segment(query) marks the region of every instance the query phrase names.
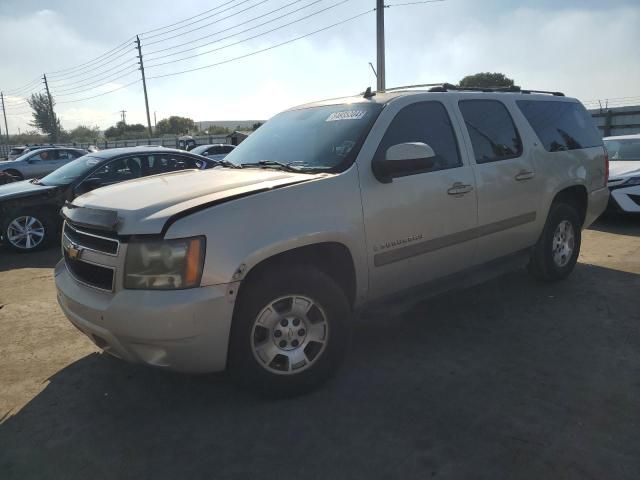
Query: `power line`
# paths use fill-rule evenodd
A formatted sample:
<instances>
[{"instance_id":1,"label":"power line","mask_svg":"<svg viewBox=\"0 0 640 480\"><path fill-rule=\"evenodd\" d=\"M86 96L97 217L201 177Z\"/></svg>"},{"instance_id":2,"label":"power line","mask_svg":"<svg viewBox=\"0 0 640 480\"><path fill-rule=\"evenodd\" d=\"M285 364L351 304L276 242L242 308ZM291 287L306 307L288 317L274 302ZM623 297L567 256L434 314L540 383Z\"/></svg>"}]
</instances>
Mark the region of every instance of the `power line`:
<instances>
[{"instance_id":1,"label":"power line","mask_svg":"<svg viewBox=\"0 0 640 480\"><path fill-rule=\"evenodd\" d=\"M236 0L232 0L196 15L162 27L155 28L139 34L141 36L145 35L149 33L171 27L198 17L205 14L216 10L231 3L238 1Z\"/></svg>"},{"instance_id":2,"label":"power line","mask_svg":"<svg viewBox=\"0 0 640 480\"><path fill-rule=\"evenodd\" d=\"M35 79L20 87L17 87L13 89L4 90L5 93L12 94L16 94L25 90L29 90L29 86L31 90L40 84L41 79L38 77L39 78Z\"/></svg>"},{"instance_id":3,"label":"power line","mask_svg":"<svg viewBox=\"0 0 640 480\"><path fill-rule=\"evenodd\" d=\"M370 13L374 12L376 9L370 9L341 21L294 38L253 52L226 60L212 64L176 72L148 77L148 79L154 79L168 77L205 69L210 68L249 57L283 46L308 37L335 27L356 19Z\"/></svg>"},{"instance_id":4,"label":"power line","mask_svg":"<svg viewBox=\"0 0 640 480\"><path fill-rule=\"evenodd\" d=\"M146 46L164 42L169 40L183 36L193 32L207 27L237 15L265 3L270 0L262 0L257 3L227 16L219 19L215 21L175 35L162 39L156 40L152 42L145 43ZM244 3L250 0L245 0L240 3ZM155 36L151 36L147 38L151 38ZM224 13L222 11L217 13ZM163 33L169 33L169 31Z\"/></svg>"},{"instance_id":5,"label":"power line","mask_svg":"<svg viewBox=\"0 0 640 480\"><path fill-rule=\"evenodd\" d=\"M91 99L99 97L121 90L141 81L140 79L134 81L121 86L112 90L96 95L79 99L73 100L69 100L58 102L57 103L59 104L74 103Z\"/></svg>"},{"instance_id":6,"label":"power line","mask_svg":"<svg viewBox=\"0 0 640 480\"><path fill-rule=\"evenodd\" d=\"M133 72L137 71L137 66L133 64L106 76L88 83L71 88L59 89L55 90L57 96L67 96L88 91L128 75ZM121 73L126 71L126 73Z\"/></svg>"},{"instance_id":7,"label":"power line","mask_svg":"<svg viewBox=\"0 0 640 480\"><path fill-rule=\"evenodd\" d=\"M93 69L80 73L68 76L63 78L53 80L50 82L57 83L66 83L69 79L79 77L84 77L74 81L70 84L79 83L93 77L98 76L104 73L108 70L112 70L117 68L127 63L131 63L133 61L133 55L121 62L115 65L110 66L103 70L103 67L114 61L126 57L126 52L121 55L110 60L99 66L97 66ZM102 70L101 72L86 77L84 76L96 70Z\"/></svg>"},{"instance_id":8,"label":"power line","mask_svg":"<svg viewBox=\"0 0 640 480\"><path fill-rule=\"evenodd\" d=\"M103 60L112 56L126 48L131 45L131 41L132 41L134 37L130 37L124 42L115 47L111 50L87 62L68 68L55 71L49 72L49 75L54 76L63 76L72 71L79 70L86 68L95 63L98 63Z\"/></svg>"},{"instance_id":9,"label":"power line","mask_svg":"<svg viewBox=\"0 0 640 480\"><path fill-rule=\"evenodd\" d=\"M184 61L231 47L254 39L282 29L305 20L309 18L334 8L350 1L351 0L341 0L341 1L305 16L274 28L232 43L220 47L196 54L165 62L148 65L147 68L151 68ZM175 54L165 55L164 57L178 54L177 53L173 53ZM226 37L227 39L238 34L236 34ZM162 57L158 57L155 59L164 58Z\"/></svg>"},{"instance_id":10,"label":"power line","mask_svg":"<svg viewBox=\"0 0 640 480\"><path fill-rule=\"evenodd\" d=\"M145 55L151 55L165 51L170 50L194 43L199 41L230 30L264 17L286 8L303 0L296 0L283 6L261 15L257 16L245 21L227 28L208 34L193 40L172 46L160 49L148 53ZM251 28L258 28L258 27L277 20L309 7L325 0L316 0L311 3L261 24ZM211 44L221 40L220 39L213 42L205 43L195 48L200 48ZM247 30L241 32L237 32L235 35L246 32ZM155 57L159 59L164 57Z\"/></svg>"},{"instance_id":11,"label":"power line","mask_svg":"<svg viewBox=\"0 0 640 480\"><path fill-rule=\"evenodd\" d=\"M232 0L228 2L208 10L200 13L193 16L165 26L149 30L145 32L140 33L139 36L143 36L150 33L167 28L172 27L181 23L183 23L216 10L231 3L234 3L238 0ZM209 18L208 16L204 19ZM198 22L193 22L196 23Z\"/></svg>"}]
</instances>

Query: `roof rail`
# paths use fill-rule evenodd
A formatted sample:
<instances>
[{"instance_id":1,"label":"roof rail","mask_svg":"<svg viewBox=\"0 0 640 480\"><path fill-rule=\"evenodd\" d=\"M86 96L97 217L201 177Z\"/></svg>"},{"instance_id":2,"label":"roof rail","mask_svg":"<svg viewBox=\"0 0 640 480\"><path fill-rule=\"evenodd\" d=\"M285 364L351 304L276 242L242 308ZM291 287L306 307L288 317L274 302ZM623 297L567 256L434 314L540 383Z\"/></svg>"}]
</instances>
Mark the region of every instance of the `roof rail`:
<instances>
[{"instance_id":1,"label":"roof rail","mask_svg":"<svg viewBox=\"0 0 640 480\"><path fill-rule=\"evenodd\" d=\"M547 94L555 96L566 96L561 92L547 91L541 90L523 89L519 86L499 87L461 87L447 83L436 85L429 89L430 92L462 91L475 91L482 92L505 93L516 93L529 94L533 93L540 94Z\"/></svg>"},{"instance_id":2,"label":"roof rail","mask_svg":"<svg viewBox=\"0 0 640 480\"><path fill-rule=\"evenodd\" d=\"M394 87L385 89L385 92L401 90L413 88L435 87L445 85L444 83L432 83L430 84L418 84L402 86Z\"/></svg>"}]
</instances>

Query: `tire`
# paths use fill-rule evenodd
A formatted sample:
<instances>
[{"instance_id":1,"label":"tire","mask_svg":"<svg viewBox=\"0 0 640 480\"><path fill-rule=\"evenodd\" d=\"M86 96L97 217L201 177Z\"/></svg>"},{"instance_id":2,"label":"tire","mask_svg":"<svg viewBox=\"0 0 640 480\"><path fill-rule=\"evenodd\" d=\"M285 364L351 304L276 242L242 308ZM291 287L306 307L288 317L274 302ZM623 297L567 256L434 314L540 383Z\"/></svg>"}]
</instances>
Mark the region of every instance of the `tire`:
<instances>
[{"instance_id":1,"label":"tire","mask_svg":"<svg viewBox=\"0 0 640 480\"><path fill-rule=\"evenodd\" d=\"M50 217L44 213L31 210L18 210L8 214L2 223L2 234L4 242L8 247L14 251L21 253L28 253L40 250L48 245L54 235L55 230L54 225ZM27 236L20 236L20 228L24 228L26 225L29 229Z\"/></svg>"},{"instance_id":2,"label":"tire","mask_svg":"<svg viewBox=\"0 0 640 480\"><path fill-rule=\"evenodd\" d=\"M266 270L251 279L249 284L240 292L233 320L229 348L229 372L235 383L244 388L268 397L288 397L307 393L328 380L337 370L344 357L349 345L351 308L344 292L331 277L310 266L295 266Z\"/></svg>"},{"instance_id":3,"label":"tire","mask_svg":"<svg viewBox=\"0 0 640 480\"><path fill-rule=\"evenodd\" d=\"M559 281L565 278L573 271L579 255L581 243L581 223L579 214L572 205L564 203L554 203L551 207L543 232L533 250L528 269L531 275L536 279L547 282Z\"/></svg>"}]
</instances>

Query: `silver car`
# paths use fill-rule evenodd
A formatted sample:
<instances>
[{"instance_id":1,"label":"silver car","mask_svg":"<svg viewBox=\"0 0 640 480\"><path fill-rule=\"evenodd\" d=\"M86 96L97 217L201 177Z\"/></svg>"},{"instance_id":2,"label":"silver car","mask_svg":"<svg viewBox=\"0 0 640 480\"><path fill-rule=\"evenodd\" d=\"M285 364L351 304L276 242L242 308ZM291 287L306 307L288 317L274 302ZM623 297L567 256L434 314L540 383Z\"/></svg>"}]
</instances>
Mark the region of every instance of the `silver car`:
<instances>
[{"instance_id":1,"label":"silver car","mask_svg":"<svg viewBox=\"0 0 640 480\"><path fill-rule=\"evenodd\" d=\"M44 148L28 152L21 156L15 159L0 163L0 170L20 180L25 179L42 177L52 172L61 166L88 153L86 150L73 148Z\"/></svg>"},{"instance_id":2,"label":"silver car","mask_svg":"<svg viewBox=\"0 0 640 480\"><path fill-rule=\"evenodd\" d=\"M194 148L189 152L193 153L198 154L214 160L221 160L225 158L228 154L232 152L235 147L234 145L224 144L211 144L207 145L201 145Z\"/></svg>"}]
</instances>

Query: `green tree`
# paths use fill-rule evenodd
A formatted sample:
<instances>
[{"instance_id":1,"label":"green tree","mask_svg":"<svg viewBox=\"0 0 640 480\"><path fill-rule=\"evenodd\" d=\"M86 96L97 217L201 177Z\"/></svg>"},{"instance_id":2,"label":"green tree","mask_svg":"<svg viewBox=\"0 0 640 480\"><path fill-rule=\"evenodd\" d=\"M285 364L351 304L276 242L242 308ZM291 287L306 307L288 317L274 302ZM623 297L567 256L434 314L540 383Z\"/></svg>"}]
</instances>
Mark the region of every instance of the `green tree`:
<instances>
[{"instance_id":1,"label":"green tree","mask_svg":"<svg viewBox=\"0 0 640 480\"><path fill-rule=\"evenodd\" d=\"M176 116L171 116L167 119L163 119L158 122L156 126L156 134L162 135L167 134L172 134L177 135L186 134L197 129L195 122L191 118Z\"/></svg>"},{"instance_id":2,"label":"green tree","mask_svg":"<svg viewBox=\"0 0 640 480\"><path fill-rule=\"evenodd\" d=\"M69 132L69 136L72 142L92 142L96 140L100 135L100 130L98 126L91 127L83 125L79 125L74 129Z\"/></svg>"},{"instance_id":3,"label":"green tree","mask_svg":"<svg viewBox=\"0 0 640 480\"><path fill-rule=\"evenodd\" d=\"M501 73L482 72L466 76L459 82L459 87L474 87L479 88L502 87L509 87L514 86L514 80L507 77Z\"/></svg>"},{"instance_id":4,"label":"green tree","mask_svg":"<svg viewBox=\"0 0 640 480\"><path fill-rule=\"evenodd\" d=\"M33 120L29 125L34 127L46 134L51 142L57 142L59 134L62 130L59 118L52 112L47 95L43 93L34 93L27 100L32 110ZM54 107L56 102L52 100Z\"/></svg>"},{"instance_id":5,"label":"green tree","mask_svg":"<svg viewBox=\"0 0 640 480\"><path fill-rule=\"evenodd\" d=\"M121 121L115 125L105 130L104 135L106 138L118 140L129 139L136 139L141 138L145 136L146 128L143 124L127 124Z\"/></svg>"},{"instance_id":6,"label":"green tree","mask_svg":"<svg viewBox=\"0 0 640 480\"><path fill-rule=\"evenodd\" d=\"M256 130L264 124L261 122L257 122L252 125L252 130L254 131Z\"/></svg>"}]
</instances>

